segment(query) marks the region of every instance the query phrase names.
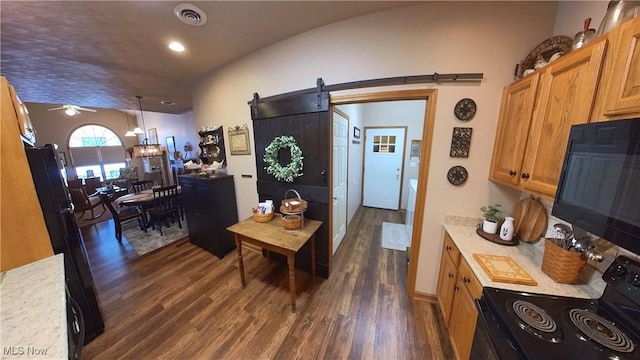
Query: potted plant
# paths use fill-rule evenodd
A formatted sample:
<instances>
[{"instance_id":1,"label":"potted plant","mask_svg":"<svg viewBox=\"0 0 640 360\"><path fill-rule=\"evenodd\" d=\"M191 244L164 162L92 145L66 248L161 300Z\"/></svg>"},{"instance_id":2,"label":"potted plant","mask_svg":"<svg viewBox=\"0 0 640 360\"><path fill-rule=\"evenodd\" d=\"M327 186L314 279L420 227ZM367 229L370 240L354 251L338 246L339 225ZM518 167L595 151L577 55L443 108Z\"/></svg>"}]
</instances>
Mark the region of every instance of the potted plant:
<instances>
[{"instance_id":1,"label":"potted plant","mask_svg":"<svg viewBox=\"0 0 640 360\"><path fill-rule=\"evenodd\" d=\"M484 206L480 209L483 213L484 220L483 225L483 231L490 234L496 234L498 227L498 223L501 219L501 215L502 211L497 208L502 205L497 204L493 205Z\"/></svg>"}]
</instances>

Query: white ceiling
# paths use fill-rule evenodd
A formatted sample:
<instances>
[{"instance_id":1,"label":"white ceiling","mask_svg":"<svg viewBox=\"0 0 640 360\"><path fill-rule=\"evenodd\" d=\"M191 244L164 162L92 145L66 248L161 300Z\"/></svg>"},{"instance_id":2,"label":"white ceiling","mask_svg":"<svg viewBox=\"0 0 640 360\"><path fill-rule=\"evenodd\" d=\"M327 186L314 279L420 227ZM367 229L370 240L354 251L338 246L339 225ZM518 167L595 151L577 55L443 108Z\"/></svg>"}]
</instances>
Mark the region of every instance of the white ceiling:
<instances>
[{"instance_id":1,"label":"white ceiling","mask_svg":"<svg viewBox=\"0 0 640 360\"><path fill-rule=\"evenodd\" d=\"M10 81L23 101L60 105L71 104L89 107L124 109L138 109L136 95L143 96L143 109L149 111L180 114L192 109L190 87L207 73L242 56L297 34L331 23L366 14L409 5L416 2L378 1L194 1L190 2L205 12L208 21L202 26L187 26L174 15L174 6L185 2L171 1L12 1L2 0L0 4L1 38L0 46L1 60L0 73ZM167 49L169 40L179 40L188 48L184 53L176 54ZM160 104L163 100L175 102L174 107Z\"/></svg>"}]
</instances>

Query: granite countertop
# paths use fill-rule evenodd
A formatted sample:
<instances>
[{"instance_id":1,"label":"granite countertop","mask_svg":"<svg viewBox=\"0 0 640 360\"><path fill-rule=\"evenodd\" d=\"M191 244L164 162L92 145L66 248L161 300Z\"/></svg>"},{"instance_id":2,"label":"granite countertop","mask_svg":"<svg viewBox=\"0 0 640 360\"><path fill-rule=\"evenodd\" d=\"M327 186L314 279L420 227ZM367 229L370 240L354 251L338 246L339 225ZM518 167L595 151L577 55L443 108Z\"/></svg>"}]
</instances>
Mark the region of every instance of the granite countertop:
<instances>
[{"instance_id":1,"label":"granite countertop","mask_svg":"<svg viewBox=\"0 0 640 360\"><path fill-rule=\"evenodd\" d=\"M476 226L481 220L477 219L451 216L446 216L444 227L456 245L483 287L493 287L525 292L582 298L599 298L604 290L604 285L597 282L572 285L557 283L541 270L543 246L522 242L515 246L500 245L484 239L476 233ZM474 253L509 256L533 278L538 282L537 286L513 284L493 281L489 278L484 270L473 257Z\"/></svg>"},{"instance_id":2,"label":"granite countertop","mask_svg":"<svg viewBox=\"0 0 640 360\"><path fill-rule=\"evenodd\" d=\"M65 275L62 253L45 259L16 268L4 273L0 287L0 346L3 350L0 354L0 359L68 359L67 315L66 310Z\"/></svg>"}]
</instances>

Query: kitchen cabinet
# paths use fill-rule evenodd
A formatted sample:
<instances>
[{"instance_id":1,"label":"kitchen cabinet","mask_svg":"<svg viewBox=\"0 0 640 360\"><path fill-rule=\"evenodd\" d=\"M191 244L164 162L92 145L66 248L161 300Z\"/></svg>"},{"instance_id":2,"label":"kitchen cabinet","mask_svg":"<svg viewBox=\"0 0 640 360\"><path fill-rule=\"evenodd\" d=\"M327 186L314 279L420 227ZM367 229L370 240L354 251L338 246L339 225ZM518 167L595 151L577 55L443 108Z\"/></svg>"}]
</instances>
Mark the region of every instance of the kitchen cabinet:
<instances>
[{"instance_id":1,"label":"kitchen cabinet","mask_svg":"<svg viewBox=\"0 0 640 360\"><path fill-rule=\"evenodd\" d=\"M445 234L445 238L442 252L438 283L437 288L437 294L439 298L441 308L446 325L448 326L453 303L454 289L458 274L457 266L459 261L460 255L448 234Z\"/></svg>"},{"instance_id":2,"label":"kitchen cabinet","mask_svg":"<svg viewBox=\"0 0 640 360\"><path fill-rule=\"evenodd\" d=\"M468 359L470 354L478 314L474 300L480 298L482 294L482 287L465 259L461 257L460 252L451 239L449 234L445 233L437 292L451 341L459 359Z\"/></svg>"},{"instance_id":3,"label":"kitchen cabinet","mask_svg":"<svg viewBox=\"0 0 640 360\"><path fill-rule=\"evenodd\" d=\"M5 77L0 77L0 106L1 112L0 123L0 150L1 154L0 171L0 236L0 271L7 271L54 255L48 231L32 177L31 171L25 151L24 139L21 135L24 123L20 123L19 109L13 108L17 100L13 99L10 85Z\"/></svg>"},{"instance_id":4,"label":"kitchen cabinet","mask_svg":"<svg viewBox=\"0 0 640 360\"><path fill-rule=\"evenodd\" d=\"M549 64L537 73L524 78L506 88L504 93L491 167L490 176L491 180L552 200L555 194L571 125L589 122L606 49L608 42L607 37L602 37L588 45L572 52ZM531 118L530 124L526 123Z\"/></svg>"},{"instance_id":5,"label":"kitchen cabinet","mask_svg":"<svg viewBox=\"0 0 640 360\"><path fill-rule=\"evenodd\" d=\"M211 177L205 177L190 175L180 175L179 179L181 186L182 199L186 218L190 242L212 253L221 258L235 247L235 242L233 234L227 231L227 227L238 222L234 182L233 175L218 175Z\"/></svg>"},{"instance_id":6,"label":"kitchen cabinet","mask_svg":"<svg viewBox=\"0 0 640 360\"><path fill-rule=\"evenodd\" d=\"M608 84L605 111L605 115L609 116L622 115L627 115L640 116L640 17L625 23L619 28L614 31L617 36L615 56L612 57L612 73L610 77L607 77Z\"/></svg>"},{"instance_id":7,"label":"kitchen cabinet","mask_svg":"<svg viewBox=\"0 0 640 360\"><path fill-rule=\"evenodd\" d=\"M457 354L459 359L468 359L470 355L478 314L475 302L475 299L480 298L482 293L481 286L478 294L472 284L478 283L465 260L461 259L458 278L456 282L454 300L450 321L449 330L449 334L454 348ZM463 275L466 270L467 274ZM471 273L471 277L467 276Z\"/></svg>"},{"instance_id":8,"label":"kitchen cabinet","mask_svg":"<svg viewBox=\"0 0 640 360\"><path fill-rule=\"evenodd\" d=\"M533 111L540 74L536 73L506 87L503 92L498 129L496 135L496 144L494 148L490 176L492 180L518 186L521 171L525 153L528 135L533 115Z\"/></svg>"}]
</instances>

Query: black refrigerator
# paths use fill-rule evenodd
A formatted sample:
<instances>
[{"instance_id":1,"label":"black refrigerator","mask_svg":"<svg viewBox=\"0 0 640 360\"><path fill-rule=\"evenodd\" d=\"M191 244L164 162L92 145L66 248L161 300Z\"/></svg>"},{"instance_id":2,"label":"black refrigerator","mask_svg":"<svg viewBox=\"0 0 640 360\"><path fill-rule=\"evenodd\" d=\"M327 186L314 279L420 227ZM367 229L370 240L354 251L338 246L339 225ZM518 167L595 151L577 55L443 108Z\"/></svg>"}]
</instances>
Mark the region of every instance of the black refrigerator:
<instances>
[{"instance_id":1,"label":"black refrigerator","mask_svg":"<svg viewBox=\"0 0 640 360\"><path fill-rule=\"evenodd\" d=\"M62 165L60 157L55 145L49 144L42 147L25 147L26 153L38 198L41 206L53 249L55 254L63 253L67 289L72 298L80 307L85 326L85 333L84 344L89 343L104 331L104 324L97 298L94 280L91 272L91 268L82 236L78 228L69 192L62 174Z\"/></svg>"}]
</instances>

